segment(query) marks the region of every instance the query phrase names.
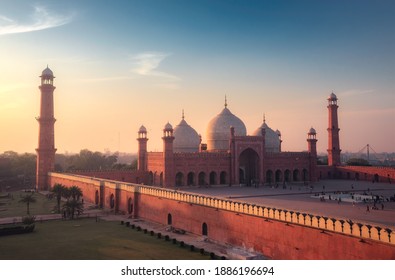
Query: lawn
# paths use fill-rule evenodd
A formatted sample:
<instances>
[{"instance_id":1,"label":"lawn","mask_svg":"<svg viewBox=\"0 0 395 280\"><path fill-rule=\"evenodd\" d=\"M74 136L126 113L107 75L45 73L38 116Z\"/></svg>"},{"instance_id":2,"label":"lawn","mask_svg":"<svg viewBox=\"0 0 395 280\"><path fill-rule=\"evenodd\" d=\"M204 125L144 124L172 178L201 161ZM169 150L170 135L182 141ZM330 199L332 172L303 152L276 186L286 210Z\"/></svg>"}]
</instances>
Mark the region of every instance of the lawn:
<instances>
[{"instance_id":1,"label":"lawn","mask_svg":"<svg viewBox=\"0 0 395 280\"><path fill-rule=\"evenodd\" d=\"M7 193L0 193L0 218L9 217L18 217L25 216L27 212L26 204L18 201L24 196L30 194L23 191L18 191L14 192L10 192L10 196L7 196ZM50 200L45 196L39 193L33 193L36 200L36 203L30 203L30 215L51 214L56 206L56 199L54 198Z\"/></svg>"},{"instance_id":2,"label":"lawn","mask_svg":"<svg viewBox=\"0 0 395 280\"><path fill-rule=\"evenodd\" d=\"M181 247L163 239L159 239L155 236L152 236L123 225L118 222L100 221L98 222L94 219L79 219L76 220L36 222L36 228L34 232L25 234L6 236L0 237L0 259L17 260L117 260L129 259L160 260L168 259L172 260L203 259L209 259L209 256L204 256L197 252L190 252L189 246Z\"/></svg>"}]
</instances>

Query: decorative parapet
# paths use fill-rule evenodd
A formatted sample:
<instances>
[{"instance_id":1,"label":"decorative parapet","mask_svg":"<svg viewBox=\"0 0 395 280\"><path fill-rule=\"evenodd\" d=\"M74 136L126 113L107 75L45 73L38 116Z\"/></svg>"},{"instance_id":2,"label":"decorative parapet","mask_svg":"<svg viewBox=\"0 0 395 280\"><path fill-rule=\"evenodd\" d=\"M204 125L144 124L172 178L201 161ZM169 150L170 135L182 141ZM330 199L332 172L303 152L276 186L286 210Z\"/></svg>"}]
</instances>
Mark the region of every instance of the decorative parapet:
<instances>
[{"instance_id":1,"label":"decorative parapet","mask_svg":"<svg viewBox=\"0 0 395 280\"><path fill-rule=\"evenodd\" d=\"M315 228L325 231L338 233L358 237L362 239L370 239L395 245L395 234L394 229L359 223L355 223L350 220L347 221L323 216L319 216L307 213L302 213L284 209L279 209L243 202L191 193L184 192L176 190L165 189L157 187L115 181L70 174L53 173L49 173L49 177L78 181L97 186L104 183L105 187L112 189L118 189L177 201L228 211L234 212L240 215L249 215L258 217L268 219Z\"/></svg>"}]
</instances>

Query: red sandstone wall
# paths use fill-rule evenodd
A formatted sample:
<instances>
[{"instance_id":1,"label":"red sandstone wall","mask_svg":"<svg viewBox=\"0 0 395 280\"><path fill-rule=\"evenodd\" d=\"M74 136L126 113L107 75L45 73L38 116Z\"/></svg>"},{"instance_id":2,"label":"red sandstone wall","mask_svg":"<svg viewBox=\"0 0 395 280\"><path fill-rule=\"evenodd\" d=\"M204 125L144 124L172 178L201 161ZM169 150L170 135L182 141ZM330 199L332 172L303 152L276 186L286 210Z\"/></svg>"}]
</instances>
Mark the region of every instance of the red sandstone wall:
<instances>
[{"instance_id":1,"label":"red sandstone wall","mask_svg":"<svg viewBox=\"0 0 395 280\"><path fill-rule=\"evenodd\" d=\"M340 166L336 167L328 166L317 166L317 177L321 179L334 179L332 178L340 179L361 180L368 181L372 181L376 179L380 182L388 182L395 183L395 168L387 167L361 166Z\"/></svg>"},{"instance_id":2,"label":"red sandstone wall","mask_svg":"<svg viewBox=\"0 0 395 280\"><path fill-rule=\"evenodd\" d=\"M240 246L260 252L273 259L395 259L395 246L390 244L365 238L361 243L361 238L334 232L327 231L323 233L321 229L295 224L288 224L284 222L249 215L210 207L133 192L131 187L124 186L120 188L121 182L92 180L82 177L74 177L67 179L50 175L49 180L50 184L60 183L66 186L76 185L82 189L85 201L94 202L96 190L99 192L105 208L111 209L110 200L112 194L115 198L115 205L113 210L128 213L128 201L130 197L133 202L133 216L161 223L166 225L168 213L172 215L172 225L177 228L181 228L187 231L202 235L202 224L206 223L208 227L208 237L213 240Z\"/></svg>"},{"instance_id":3,"label":"red sandstone wall","mask_svg":"<svg viewBox=\"0 0 395 280\"><path fill-rule=\"evenodd\" d=\"M95 203L95 195L96 191L100 191L100 184L96 185L94 185L91 183L86 183L80 180L73 180L60 178L49 175L49 184L52 188L55 184L61 184L67 187L76 186L77 186L81 189L83 193L83 197L84 201L92 203Z\"/></svg>"},{"instance_id":4,"label":"red sandstone wall","mask_svg":"<svg viewBox=\"0 0 395 280\"><path fill-rule=\"evenodd\" d=\"M104 179L113 180L124 182L135 183L142 183L147 184L148 182L148 172L141 171L135 170L102 170L104 171L98 170L85 170L81 171L76 171L72 173L75 174L84 176L100 178Z\"/></svg>"},{"instance_id":5,"label":"red sandstone wall","mask_svg":"<svg viewBox=\"0 0 395 280\"><path fill-rule=\"evenodd\" d=\"M261 218L222 210L216 211L216 209L187 203L164 199L146 195L140 195L139 204L139 217L165 224L167 223L167 214L171 214L174 227L198 234L202 234L202 225L205 221L208 226L208 237L213 240L253 249L273 259L395 259L395 246L370 240L365 243L361 242L359 238L331 232L321 233L321 230L293 224L288 225L283 222Z\"/></svg>"}]
</instances>

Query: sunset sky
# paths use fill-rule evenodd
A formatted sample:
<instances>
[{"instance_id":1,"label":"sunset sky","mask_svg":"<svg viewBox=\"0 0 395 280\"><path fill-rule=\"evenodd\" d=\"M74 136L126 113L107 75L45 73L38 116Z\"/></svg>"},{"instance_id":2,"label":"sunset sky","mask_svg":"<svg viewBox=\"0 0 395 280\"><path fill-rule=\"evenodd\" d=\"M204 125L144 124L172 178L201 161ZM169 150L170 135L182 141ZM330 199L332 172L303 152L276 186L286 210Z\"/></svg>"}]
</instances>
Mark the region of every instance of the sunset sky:
<instances>
[{"instance_id":1,"label":"sunset sky","mask_svg":"<svg viewBox=\"0 0 395 280\"><path fill-rule=\"evenodd\" d=\"M282 131L283 151L301 151L307 149L307 133L311 126L317 130L318 152L325 152L327 148L327 97L332 91L337 95L339 108L340 144L343 151L357 152L368 143L378 152L395 152L395 1L232 1L138 0L120 1L89 0L83 1L38 1L0 0L0 153L9 150L34 153L37 145L40 92L38 88L42 70L48 65L55 74L55 143L58 153L77 152L84 148L102 152L106 151L137 152L137 131L142 124L148 129L148 150L162 151L162 129L168 121L175 127L181 120L182 110L185 110L185 120L206 140L206 126L223 108L226 94L229 109L245 123L248 135L261 125L264 113L269 127Z\"/></svg>"}]
</instances>

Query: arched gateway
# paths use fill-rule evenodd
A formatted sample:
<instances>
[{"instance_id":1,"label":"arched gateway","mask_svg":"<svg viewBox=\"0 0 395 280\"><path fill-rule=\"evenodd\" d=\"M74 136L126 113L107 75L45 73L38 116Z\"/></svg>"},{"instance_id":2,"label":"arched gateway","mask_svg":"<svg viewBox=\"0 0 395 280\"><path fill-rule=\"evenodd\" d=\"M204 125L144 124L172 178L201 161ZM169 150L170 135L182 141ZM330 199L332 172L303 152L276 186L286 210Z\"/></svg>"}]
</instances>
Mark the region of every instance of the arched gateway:
<instances>
[{"instance_id":1,"label":"arched gateway","mask_svg":"<svg viewBox=\"0 0 395 280\"><path fill-rule=\"evenodd\" d=\"M259 182L259 156L256 151L250 148L245 149L240 155L239 160L239 183L242 184L251 185L255 183Z\"/></svg>"}]
</instances>

